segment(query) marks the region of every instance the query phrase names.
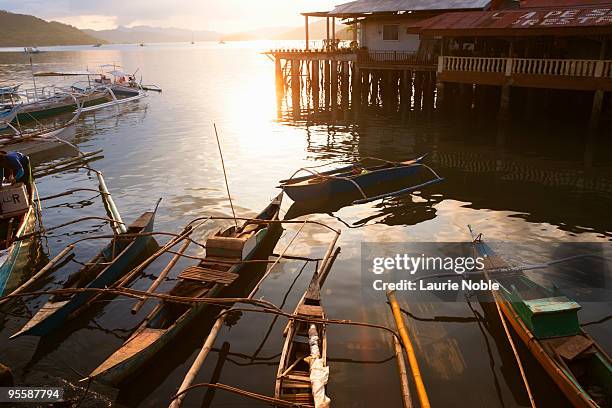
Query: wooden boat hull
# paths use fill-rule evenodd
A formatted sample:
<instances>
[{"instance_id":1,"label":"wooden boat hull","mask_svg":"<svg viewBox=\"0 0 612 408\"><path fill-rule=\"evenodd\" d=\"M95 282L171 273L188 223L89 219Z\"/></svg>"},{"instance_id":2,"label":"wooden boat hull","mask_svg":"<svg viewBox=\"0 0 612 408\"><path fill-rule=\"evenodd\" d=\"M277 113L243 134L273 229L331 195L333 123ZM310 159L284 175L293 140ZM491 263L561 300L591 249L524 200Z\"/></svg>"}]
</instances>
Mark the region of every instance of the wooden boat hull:
<instances>
[{"instance_id":1,"label":"wooden boat hull","mask_svg":"<svg viewBox=\"0 0 612 408\"><path fill-rule=\"evenodd\" d=\"M502 288L494 293L495 298L503 314L510 324L517 335L574 407L581 408L602 408L583 387L589 385L581 382L570 368L570 364L574 365L573 361L567 361L560 355L558 350L565 344L569 344L574 340L584 340L592 344L583 351L591 351L581 358L582 352L575 357L578 363L583 362L588 363L587 370L593 370L592 374L598 376L594 381L591 377L590 385L601 383L609 398L612 393L612 361L603 349L578 327L578 321L574 322L577 328L577 332L562 334L562 330L571 331L571 324L567 330L562 327L555 328L551 330L559 330L560 333L545 332L540 329L541 333L538 338L525 322L524 300L519 299L516 293L509 291L502 284ZM478 253L487 255L487 262L493 262L494 267L500 267L495 262L498 258L486 244L480 242L476 243ZM521 276L516 279L523 279L534 286L539 286L525 277ZM562 324L558 320L557 325Z\"/></svg>"},{"instance_id":2,"label":"wooden boat hull","mask_svg":"<svg viewBox=\"0 0 612 408\"><path fill-rule=\"evenodd\" d=\"M511 303L504 301L499 302L502 311L521 340L559 388L572 404L575 408L601 408L598 404L590 398L586 392L572 376L570 377L568 372L546 351L541 342L534 338L522 322L512 307Z\"/></svg>"},{"instance_id":3,"label":"wooden boat hull","mask_svg":"<svg viewBox=\"0 0 612 408\"><path fill-rule=\"evenodd\" d=\"M76 127L74 123L61 128L47 132L21 142L9 143L4 143L0 142L0 148L19 151L26 155L33 155L61 146L66 146L66 144L61 141L68 142L72 142L76 137Z\"/></svg>"},{"instance_id":4,"label":"wooden boat hull","mask_svg":"<svg viewBox=\"0 0 612 408\"><path fill-rule=\"evenodd\" d=\"M19 111L19 107L15 107L10 110L3 110L2 114L1 112L0 114L0 130L2 130L8 128L10 123L16 118Z\"/></svg>"},{"instance_id":5,"label":"wooden boat hull","mask_svg":"<svg viewBox=\"0 0 612 408\"><path fill-rule=\"evenodd\" d=\"M182 333L189 324L207 310L209 305L198 303L183 312L174 320L170 320L167 316L173 313L164 301L158 304L134 333L123 345L93 371L88 378L113 386L117 386L139 371L154 358L157 353L164 348ZM256 244L243 259L249 260L258 255L259 251L273 234L273 231L278 224L273 224L257 230ZM195 284L189 286L197 293L191 293L190 296L212 298L217 297L226 285L219 283L212 284L208 289L205 282L201 285ZM235 264L227 271L238 276L246 264ZM172 295L175 290L177 295L186 295L177 289L181 284L185 284L185 279L179 275L179 283L170 291ZM280 206L280 200L276 211L270 219L277 220ZM173 323L165 328L159 328L160 321Z\"/></svg>"},{"instance_id":6,"label":"wooden boat hull","mask_svg":"<svg viewBox=\"0 0 612 408\"><path fill-rule=\"evenodd\" d=\"M68 96L68 97L55 101L28 104L24 104L18 113L14 121L18 120L21 123L26 123L29 121L36 120L68 112L74 111L77 107L72 97ZM83 105L83 107L88 107L100 104L108 101L109 97L107 93L103 92L95 92L93 94L78 98Z\"/></svg>"},{"instance_id":7,"label":"wooden boat hull","mask_svg":"<svg viewBox=\"0 0 612 408\"><path fill-rule=\"evenodd\" d=\"M11 288L18 287L16 273L24 268L30 262L29 254L31 242L27 240L16 240L5 253L0 255L0 296L11 294ZM36 204L32 203L26 215L22 224L18 230L17 237L18 238L31 233L35 230L36 210Z\"/></svg>"},{"instance_id":8,"label":"wooden boat hull","mask_svg":"<svg viewBox=\"0 0 612 408\"><path fill-rule=\"evenodd\" d=\"M13 338L24 335L44 336L57 329L75 313L85 306L90 299L97 294L93 292L81 292L70 296L66 301L47 302L27 324L18 332L10 337ZM148 236L139 236L132 240L113 261L102 270L86 287L91 288L104 288L110 286L123 276L129 267L146 247L152 238ZM112 259L114 240L101 251L102 259ZM151 232L154 224L154 213L146 213L142 215L149 217L143 232ZM92 260L100 259L100 254Z\"/></svg>"},{"instance_id":9,"label":"wooden boat hull","mask_svg":"<svg viewBox=\"0 0 612 408\"><path fill-rule=\"evenodd\" d=\"M312 202L328 200L334 197L345 195L353 195L357 197L362 197L354 183L347 180L337 179L327 179L320 182L308 183L284 184L281 186L288 196L296 202ZM421 169L421 165L416 164L412 165L400 166L376 170L350 178L359 185L364 190L371 189L384 184L394 182L404 178L416 175ZM345 177L350 176L350 173L344 173L337 176Z\"/></svg>"},{"instance_id":10,"label":"wooden boat hull","mask_svg":"<svg viewBox=\"0 0 612 408\"><path fill-rule=\"evenodd\" d=\"M171 328L163 331L151 329L143 325L125 342L128 344L133 342L132 347L137 347L139 351L117 364L111 366L98 372L95 371L91 376L99 382L112 386L117 386L136 373L170 343L174 341L190 324L207 310L209 305L200 303L194 306L186 312L177 320L175 325ZM107 360L111 360L115 357L121 358L120 353L125 351L122 347ZM214 297L223 289L218 284L218 288L210 293L209 297Z\"/></svg>"},{"instance_id":11,"label":"wooden boat hull","mask_svg":"<svg viewBox=\"0 0 612 408\"><path fill-rule=\"evenodd\" d=\"M7 248L0 252L0 296L9 294L11 290L18 286L18 278L15 273L24 269L30 261L29 252L29 248L32 243L32 239L20 239L33 232L35 228L35 223L37 215L37 203L34 199L34 184L29 163L29 158L27 158L28 166L24 169L26 173L24 182L27 186L27 192L30 205L26 213L23 217L19 226L15 232L15 241Z\"/></svg>"},{"instance_id":12,"label":"wooden boat hull","mask_svg":"<svg viewBox=\"0 0 612 408\"><path fill-rule=\"evenodd\" d=\"M135 374L161 350L179 336L190 323L201 316L210 306L206 304L199 303L189 309L178 318L173 326L165 330L159 330L148 328L146 322L142 324L132 336L124 343L138 348L138 352L116 364L105 367L105 363L112 361L116 358L120 360L125 347L120 348L89 376L98 381L111 386L116 386ZM223 285L216 285L206 293L206 297L217 297L223 288ZM230 270L234 273L240 273L244 265L238 265ZM261 247L270 231L266 231L257 247ZM163 303L157 306L149 315L153 316L162 307ZM252 259L252 255L257 251L256 247L246 259Z\"/></svg>"}]
</instances>

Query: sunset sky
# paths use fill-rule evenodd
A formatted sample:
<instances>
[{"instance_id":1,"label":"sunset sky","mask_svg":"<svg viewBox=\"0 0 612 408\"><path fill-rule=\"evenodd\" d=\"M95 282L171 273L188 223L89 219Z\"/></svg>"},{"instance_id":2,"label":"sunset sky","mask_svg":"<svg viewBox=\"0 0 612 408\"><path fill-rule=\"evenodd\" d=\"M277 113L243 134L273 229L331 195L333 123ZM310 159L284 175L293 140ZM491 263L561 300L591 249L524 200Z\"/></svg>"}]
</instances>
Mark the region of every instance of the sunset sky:
<instances>
[{"instance_id":1,"label":"sunset sky","mask_svg":"<svg viewBox=\"0 0 612 408\"><path fill-rule=\"evenodd\" d=\"M334 5L346 2L346 0L331 1L327 0L109 0L103 1L81 0L0 0L0 8L11 12L34 15L43 19L60 21L80 28L111 29L121 25L127 26L146 25L165 27L176 27L197 30L212 30L222 32L234 32L263 27L297 26L303 23L303 17L298 14L302 11L322 11L331 9Z\"/></svg>"}]
</instances>

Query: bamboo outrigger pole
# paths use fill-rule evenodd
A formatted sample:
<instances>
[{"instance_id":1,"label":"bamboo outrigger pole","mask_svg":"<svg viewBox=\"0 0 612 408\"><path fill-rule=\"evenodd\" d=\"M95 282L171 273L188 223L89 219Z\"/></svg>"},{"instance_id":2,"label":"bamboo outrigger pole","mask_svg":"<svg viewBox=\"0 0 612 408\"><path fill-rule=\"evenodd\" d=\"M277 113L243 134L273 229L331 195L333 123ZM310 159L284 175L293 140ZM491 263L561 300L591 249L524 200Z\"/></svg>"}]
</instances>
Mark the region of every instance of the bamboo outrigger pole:
<instances>
[{"instance_id":1,"label":"bamboo outrigger pole","mask_svg":"<svg viewBox=\"0 0 612 408\"><path fill-rule=\"evenodd\" d=\"M120 214L117 208L111 195L108 190L104 179L101 172L97 171L93 171L96 173L99 183L102 199L107 206L109 211L110 218L114 219L115 221L112 226L113 230L117 233L127 233L127 228L123 222Z\"/></svg>"},{"instance_id":2,"label":"bamboo outrigger pole","mask_svg":"<svg viewBox=\"0 0 612 408\"><path fill-rule=\"evenodd\" d=\"M184 378L177 392L177 397L170 403L169 408L180 408L185 395L185 391L191 386L196 376L203 364L214 343L225 320L225 313L218 317L203 345L194 362ZM249 295L247 299L252 299L262 283L281 259L297 237L303 228L309 221L305 220L287 245L273 264L268 269L262 278L258 282ZM329 246L321 266L321 270L326 267L332 254L335 245L340 234L336 230L336 234Z\"/></svg>"},{"instance_id":3,"label":"bamboo outrigger pole","mask_svg":"<svg viewBox=\"0 0 612 408\"><path fill-rule=\"evenodd\" d=\"M399 342L396 336L393 336L394 349L400 378L400 382L402 394L402 400L404 408L412 408L412 403L409 386L407 378L407 370L405 365L403 351Z\"/></svg>"},{"instance_id":4,"label":"bamboo outrigger pole","mask_svg":"<svg viewBox=\"0 0 612 408\"><path fill-rule=\"evenodd\" d=\"M423 382L420 370L408 332L403 320L398 302L393 291L388 291L387 295L397 327L398 331L407 354L410 367L415 384L421 408L430 408L430 404L425 386Z\"/></svg>"},{"instance_id":5,"label":"bamboo outrigger pole","mask_svg":"<svg viewBox=\"0 0 612 408\"><path fill-rule=\"evenodd\" d=\"M23 292L27 289L36 281L52 269L67 255L73 250L75 246L74 244L71 244L66 247L51 260L39 271L24 283L14 290L11 294L15 295ZM4 304L10 300L10 298L5 298L7 299L0 300L0 305Z\"/></svg>"},{"instance_id":6,"label":"bamboo outrigger pole","mask_svg":"<svg viewBox=\"0 0 612 408\"><path fill-rule=\"evenodd\" d=\"M186 240L179 250L161 272L155 280L150 286L147 291L147 293L154 292L161 283L166 277L167 275L173 268L185 252L191 243L191 240ZM137 314L148 299L145 297L137 302L135 306L131 310L131 314Z\"/></svg>"}]
</instances>

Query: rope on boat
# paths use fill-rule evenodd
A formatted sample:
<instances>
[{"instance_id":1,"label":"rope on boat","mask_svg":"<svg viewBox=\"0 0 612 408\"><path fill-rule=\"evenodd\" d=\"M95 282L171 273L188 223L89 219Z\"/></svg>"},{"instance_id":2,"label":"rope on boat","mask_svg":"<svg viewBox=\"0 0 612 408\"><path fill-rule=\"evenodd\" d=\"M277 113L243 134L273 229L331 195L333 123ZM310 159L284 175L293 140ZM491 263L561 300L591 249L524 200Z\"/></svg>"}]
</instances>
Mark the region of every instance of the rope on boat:
<instances>
[{"instance_id":1,"label":"rope on boat","mask_svg":"<svg viewBox=\"0 0 612 408\"><path fill-rule=\"evenodd\" d=\"M514 357L520 372L522 380L532 408L536 408L535 402L522 362L508 328L500 305L501 299L499 299L499 295L494 290L490 290L493 297L499 317L503 327L507 339L512 349ZM470 225L467 226L472 236L473 244L478 244L482 243L482 232L476 236ZM486 257L490 267L494 265L491 257ZM490 270L484 269L485 277L490 278Z\"/></svg>"},{"instance_id":2,"label":"rope on boat","mask_svg":"<svg viewBox=\"0 0 612 408\"><path fill-rule=\"evenodd\" d=\"M51 227L47 228L43 231L36 231L28 234L24 234L20 239L21 240L27 239L33 236L40 235L45 235L47 232L62 228L67 226L85 221L94 220L98 220L110 222L115 222L111 219L106 217L91 216L87 216L89 217L84 217Z\"/></svg>"},{"instance_id":3,"label":"rope on boat","mask_svg":"<svg viewBox=\"0 0 612 408\"><path fill-rule=\"evenodd\" d=\"M179 250L173 257L170 261L159 274L157 278L155 279L147 290L147 292L154 292L166 277L167 275L173 268L187 249L192 241L186 240L183 244ZM139 300L136 304L131 310L131 314L137 314L145 303L147 299ZM188 226L190 234L192 232L192 228Z\"/></svg>"},{"instance_id":4,"label":"rope on boat","mask_svg":"<svg viewBox=\"0 0 612 408\"><path fill-rule=\"evenodd\" d=\"M169 408L179 408L182 404L184 392L193 382L210 351L226 317L227 313L221 313L216 320L196 358L183 380L179 388L178 397L171 402ZM305 226L308 220L305 220L290 241L283 250L280 255L257 283L246 299L252 299L264 280L268 277L272 270L278 263L285 252L286 252Z\"/></svg>"},{"instance_id":5,"label":"rope on boat","mask_svg":"<svg viewBox=\"0 0 612 408\"><path fill-rule=\"evenodd\" d=\"M75 193L81 191L87 191L100 193L99 190L91 188L77 188L60 193L40 198L40 201L44 201L61 197L74 194Z\"/></svg>"},{"instance_id":6,"label":"rope on boat","mask_svg":"<svg viewBox=\"0 0 612 408\"><path fill-rule=\"evenodd\" d=\"M531 390L528 380L526 376L522 362L508 328L496 294L492 291L495 301L496 308L507 338L509 343L510 344L516 361L527 393L529 398L530 402L532 408L536 408L535 401L533 396Z\"/></svg>"},{"instance_id":7,"label":"rope on boat","mask_svg":"<svg viewBox=\"0 0 612 408\"><path fill-rule=\"evenodd\" d=\"M192 390L192 389L205 387L221 389L230 392L249 398L265 402L273 406L292 408L314 408L312 405L287 401L264 395L244 390L220 383L198 383L190 386L179 392L171 398L172 403L184 396L185 393Z\"/></svg>"},{"instance_id":8,"label":"rope on boat","mask_svg":"<svg viewBox=\"0 0 612 408\"><path fill-rule=\"evenodd\" d=\"M353 184L358 190L365 200L368 198L358 183L352 179L347 177L343 177L323 174L309 168L304 167L299 169L291 176L289 180L290 180L300 171L304 171L308 172L317 177L324 179L333 179L338 180L347 181Z\"/></svg>"},{"instance_id":9,"label":"rope on boat","mask_svg":"<svg viewBox=\"0 0 612 408\"><path fill-rule=\"evenodd\" d=\"M48 272L53 269L53 267L74 249L74 245L68 245L41 269L29 279L12 292L10 294L18 294L22 292L30 286L37 280ZM8 297L4 299L0 300L0 305L4 304L10 300Z\"/></svg>"},{"instance_id":10,"label":"rope on boat","mask_svg":"<svg viewBox=\"0 0 612 408\"><path fill-rule=\"evenodd\" d=\"M205 219L194 227L188 226L185 228L181 234L177 235L148 258L130 271L120 280L110 287L121 287L128 282L138 274L143 271L156 259L168 250L180 242L186 239L190 242L194 242L189 237L197 228L206 223L209 219Z\"/></svg>"}]
</instances>

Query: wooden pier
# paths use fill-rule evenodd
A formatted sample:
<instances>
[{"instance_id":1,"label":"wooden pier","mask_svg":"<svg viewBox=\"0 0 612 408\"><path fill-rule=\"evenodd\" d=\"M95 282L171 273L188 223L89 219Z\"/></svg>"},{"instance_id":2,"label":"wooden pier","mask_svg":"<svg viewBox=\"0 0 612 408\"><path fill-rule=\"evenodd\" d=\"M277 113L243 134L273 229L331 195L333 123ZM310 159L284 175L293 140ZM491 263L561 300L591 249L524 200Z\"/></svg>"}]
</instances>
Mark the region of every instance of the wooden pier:
<instances>
[{"instance_id":1,"label":"wooden pier","mask_svg":"<svg viewBox=\"0 0 612 408\"><path fill-rule=\"evenodd\" d=\"M275 61L276 71L277 99L280 106L287 95L287 107L295 119L318 113L330 113L332 120L358 118L361 111L372 107L380 109L384 114L400 114L404 117L411 112L431 113L435 110L465 111L485 109L500 119L509 119L513 110L525 109L546 102L540 99L536 102L538 90L550 90L575 91L582 107L591 100L590 121L592 126L596 126L602 113L604 93L612 91L612 60L478 57L439 56L435 58L424 58L415 53L392 51L381 51L305 49L282 49L266 52ZM547 94L553 100L556 94Z\"/></svg>"},{"instance_id":2,"label":"wooden pier","mask_svg":"<svg viewBox=\"0 0 612 408\"><path fill-rule=\"evenodd\" d=\"M333 119L344 118L351 113L357 116L362 108L369 106L381 107L387 113L417 111L433 111L435 103L435 61L419 58L415 53L401 52L366 52L347 49L332 50L314 49L283 49L266 52L275 62L277 98L280 105L284 97L290 95L288 107L296 118L312 113L329 112Z\"/></svg>"}]
</instances>

